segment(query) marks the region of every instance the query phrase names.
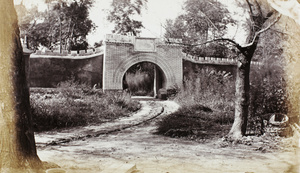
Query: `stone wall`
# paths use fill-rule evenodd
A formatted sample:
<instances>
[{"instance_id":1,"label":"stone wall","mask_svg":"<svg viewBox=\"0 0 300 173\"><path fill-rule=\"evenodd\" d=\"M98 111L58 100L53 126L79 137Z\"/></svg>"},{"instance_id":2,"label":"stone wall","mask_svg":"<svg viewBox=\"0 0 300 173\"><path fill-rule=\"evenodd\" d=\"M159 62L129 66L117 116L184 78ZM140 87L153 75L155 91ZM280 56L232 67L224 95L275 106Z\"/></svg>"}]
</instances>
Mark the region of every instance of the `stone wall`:
<instances>
[{"instance_id":1,"label":"stone wall","mask_svg":"<svg viewBox=\"0 0 300 173\"><path fill-rule=\"evenodd\" d=\"M186 78L190 73L197 72L197 70L200 70L204 68L207 68L211 70L220 71L226 71L226 72L231 74L232 75L234 80L235 80L237 67L235 64L229 64L223 65L225 64L206 63L197 63L187 60L183 60L183 74Z\"/></svg>"},{"instance_id":2,"label":"stone wall","mask_svg":"<svg viewBox=\"0 0 300 173\"><path fill-rule=\"evenodd\" d=\"M102 86L103 56L103 53L99 52L94 52L84 53L82 52L78 54L74 52L71 54L59 54L52 52L39 52L30 55L29 62L29 83L30 87L56 87L61 82L73 79L81 83L85 83L91 87L95 85L99 88L103 87Z\"/></svg>"},{"instance_id":3,"label":"stone wall","mask_svg":"<svg viewBox=\"0 0 300 173\"><path fill-rule=\"evenodd\" d=\"M183 76L187 76L191 72L198 69L207 68L213 69L219 71L223 71L230 72L235 78L237 61L233 59L226 59L210 57L193 57L182 53L182 47L178 44L171 44L160 39L156 38L141 38L129 36L115 35L106 35L105 44L103 48L92 49L79 51L72 51L69 53L66 51L44 51L46 52L39 51L30 55L29 62L29 81L30 87L55 87L61 82L73 79L79 82L88 84L90 86L97 85L97 88L103 88L103 90L123 90L123 78L127 70L132 66L141 62L150 62L158 66L161 73L161 81L157 81L160 87L168 89L175 85L181 86L183 80ZM252 65L261 65L257 62L253 62Z\"/></svg>"},{"instance_id":4,"label":"stone wall","mask_svg":"<svg viewBox=\"0 0 300 173\"><path fill-rule=\"evenodd\" d=\"M175 85L182 85L182 57L183 55L179 46L175 45L166 44L162 43L159 39L151 38L139 38L126 36L114 35L108 35L105 41L104 62L104 81L103 90L122 90L122 84L124 75L129 68L135 64L142 62L150 62L156 64L161 70L165 78L164 80L163 88L169 88Z\"/></svg>"}]
</instances>

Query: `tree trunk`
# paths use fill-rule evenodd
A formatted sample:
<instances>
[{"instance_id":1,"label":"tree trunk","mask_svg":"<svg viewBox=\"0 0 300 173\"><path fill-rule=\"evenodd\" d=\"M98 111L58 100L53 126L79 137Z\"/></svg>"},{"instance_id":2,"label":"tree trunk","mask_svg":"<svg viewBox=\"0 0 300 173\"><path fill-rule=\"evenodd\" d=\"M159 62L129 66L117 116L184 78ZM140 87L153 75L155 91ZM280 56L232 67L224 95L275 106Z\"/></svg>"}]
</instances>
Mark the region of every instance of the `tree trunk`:
<instances>
[{"instance_id":1,"label":"tree trunk","mask_svg":"<svg viewBox=\"0 0 300 173\"><path fill-rule=\"evenodd\" d=\"M23 56L22 46L20 42L16 11L12 0L0 0L0 23L1 21L0 30L0 151L0 172L42 172L42 165L37 155L33 131L32 130L32 121L30 113L29 90L26 79L25 68L25 60Z\"/></svg>"},{"instance_id":2,"label":"tree trunk","mask_svg":"<svg viewBox=\"0 0 300 173\"><path fill-rule=\"evenodd\" d=\"M237 67L237 71L235 88L236 92L235 93L236 97L235 104L235 115L234 122L231 129L228 135L236 139L240 138L245 135L246 131L249 102L249 97L250 83L249 79L250 69L250 62L245 56L241 55L240 54L239 61Z\"/></svg>"}]
</instances>

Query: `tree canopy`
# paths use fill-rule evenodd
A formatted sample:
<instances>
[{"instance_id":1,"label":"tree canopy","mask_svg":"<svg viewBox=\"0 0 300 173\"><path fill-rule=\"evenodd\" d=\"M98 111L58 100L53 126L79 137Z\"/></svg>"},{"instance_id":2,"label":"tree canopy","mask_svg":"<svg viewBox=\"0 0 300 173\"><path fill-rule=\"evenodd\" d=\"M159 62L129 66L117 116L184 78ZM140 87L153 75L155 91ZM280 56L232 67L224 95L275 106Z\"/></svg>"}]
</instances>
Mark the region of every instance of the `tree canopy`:
<instances>
[{"instance_id":1,"label":"tree canopy","mask_svg":"<svg viewBox=\"0 0 300 173\"><path fill-rule=\"evenodd\" d=\"M173 35L178 38L182 38L186 53L193 54L198 56L202 53L196 51L204 49L206 45L215 44L219 44L226 47L229 50L234 50L235 56L234 58L237 60L237 70L235 86L235 115L234 122L228 136L237 139L247 134L246 133L249 112L250 98L250 64L257 50L260 37L263 37L263 33L270 30L279 20L281 16L275 12L273 8L263 0L247 0L243 1L239 4L245 11L245 17L247 21L242 29L247 32L247 39L245 43L239 44L236 40L225 37L223 32L217 31L219 26L223 30L226 24L221 23L230 20L230 17L225 17L225 20L216 20L230 14L225 10L224 10L218 15L215 9L209 16L210 9L220 7L220 4L209 8L204 8L206 3L209 5L216 3L212 1L188 0L185 5L185 14L178 17L173 23L169 21L170 27L168 25L166 37L173 37ZM215 16L217 18L213 20L211 16ZM214 34L215 31L220 34ZM174 28L180 28L178 29L171 30ZM196 12L198 8L200 12ZM200 5L197 7L196 3ZM204 39L200 37L203 35ZM213 37L208 37L210 35Z\"/></svg>"},{"instance_id":2,"label":"tree canopy","mask_svg":"<svg viewBox=\"0 0 300 173\"><path fill-rule=\"evenodd\" d=\"M227 24L234 22L225 6L218 1L214 0L209 0L205 1L201 0L187 0L184 4L184 14L180 15L174 20L167 20L165 26L166 32L164 36L167 38L173 38L182 39L183 43L191 44L195 44L199 43L215 38L222 36L226 33ZM211 56L224 57L226 53L226 47L222 45L218 44L211 43L210 45L206 45L195 47L190 46L185 48L184 51L189 54L197 56Z\"/></svg>"},{"instance_id":3,"label":"tree canopy","mask_svg":"<svg viewBox=\"0 0 300 173\"><path fill-rule=\"evenodd\" d=\"M130 33L135 36L136 36L141 32L140 30L143 26L142 22L134 19L135 15L140 15L142 7L146 5L147 1L148 0L113 0L111 4L112 10L110 11L107 19L111 22L115 24L115 29L111 32L123 35Z\"/></svg>"},{"instance_id":4,"label":"tree canopy","mask_svg":"<svg viewBox=\"0 0 300 173\"><path fill-rule=\"evenodd\" d=\"M21 32L21 37L24 38L26 37L29 48L36 50L40 45L46 47L50 49L56 49L59 47L60 50L71 50L86 49L88 45L85 40L88 33L95 29L95 25L89 18L89 8L92 7L93 1L85 0L77 0L67 1L61 0L59 1L46 1L48 6L48 10L44 12L38 12L36 8L30 9L27 16L19 22L22 33Z\"/></svg>"}]
</instances>

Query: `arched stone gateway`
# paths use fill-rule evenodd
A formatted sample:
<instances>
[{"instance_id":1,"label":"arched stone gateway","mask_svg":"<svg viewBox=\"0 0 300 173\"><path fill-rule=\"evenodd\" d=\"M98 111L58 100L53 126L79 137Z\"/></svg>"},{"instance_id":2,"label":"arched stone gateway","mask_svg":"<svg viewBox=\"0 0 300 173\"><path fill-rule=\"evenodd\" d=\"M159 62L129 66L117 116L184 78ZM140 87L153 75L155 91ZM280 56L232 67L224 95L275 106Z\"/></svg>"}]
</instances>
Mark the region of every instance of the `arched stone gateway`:
<instances>
[{"instance_id":1,"label":"arched stone gateway","mask_svg":"<svg viewBox=\"0 0 300 173\"><path fill-rule=\"evenodd\" d=\"M142 62L150 62L158 66L162 72L164 76L164 88L167 89L175 85L181 85L183 76L182 67L182 59L183 55L181 51L181 47L176 45L169 45L162 43L159 39L151 38L141 38L124 36L116 35L108 35L105 42L104 58L103 87L103 91L116 90L123 90L122 86L123 78L126 72L129 68L135 64Z\"/></svg>"},{"instance_id":2,"label":"arched stone gateway","mask_svg":"<svg viewBox=\"0 0 300 173\"><path fill-rule=\"evenodd\" d=\"M104 46L101 48L77 51L64 51L61 53L58 51L37 51L30 55L29 62L30 66L27 70L31 87L55 87L62 82L75 77L77 81L85 83L91 86L102 87L104 91L115 90L122 90L123 79L124 75L129 68L134 65L141 62L149 62L155 64L159 69L162 74L161 78L157 78L156 82L164 84L159 86L168 89L175 85L182 86L184 72L194 68L195 65L200 68L207 67L221 71L227 71L234 75L237 63L236 59L227 58L205 57L195 57L182 53L182 47L178 45L164 43L161 39L155 38L141 38L129 36L113 35L107 35ZM250 62L254 65L262 65L258 62ZM28 57L30 53L24 55ZM161 88L155 88L158 90Z\"/></svg>"},{"instance_id":3,"label":"arched stone gateway","mask_svg":"<svg viewBox=\"0 0 300 173\"><path fill-rule=\"evenodd\" d=\"M114 82L122 85L122 81L125 74L128 69L132 66L138 63L143 62L150 62L156 65L160 68L164 75L165 79L165 85L163 85L167 88L171 86L172 86L172 84L176 83L176 79L174 73L168 64L159 57L156 57L152 55L146 54L140 54L129 58L121 63L120 66L115 72L113 76Z\"/></svg>"}]
</instances>

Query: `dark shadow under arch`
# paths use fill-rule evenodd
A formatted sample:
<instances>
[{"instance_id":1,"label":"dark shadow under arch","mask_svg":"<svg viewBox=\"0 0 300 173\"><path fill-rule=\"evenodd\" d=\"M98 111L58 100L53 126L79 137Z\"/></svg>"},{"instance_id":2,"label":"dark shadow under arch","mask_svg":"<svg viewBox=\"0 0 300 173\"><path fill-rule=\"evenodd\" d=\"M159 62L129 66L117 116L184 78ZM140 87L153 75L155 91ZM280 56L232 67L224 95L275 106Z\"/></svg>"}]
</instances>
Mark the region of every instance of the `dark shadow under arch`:
<instances>
[{"instance_id":1,"label":"dark shadow under arch","mask_svg":"<svg viewBox=\"0 0 300 173\"><path fill-rule=\"evenodd\" d=\"M155 96L158 92L158 90L162 88L166 88L166 76L161 68L156 64L152 62L147 61L143 61L132 65L132 66L127 69L123 75L123 78L122 89L127 91L131 93L133 95Z\"/></svg>"},{"instance_id":2,"label":"dark shadow under arch","mask_svg":"<svg viewBox=\"0 0 300 173\"><path fill-rule=\"evenodd\" d=\"M113 75L113 82L119 84L121 90L123 88L122 83L123 85L123 78L126 72L129 68L135 64L142 62L150 62L156 65L157 65L164 75L164 86L162 87L167 88L171 86L171 85L175 83L175 77L174 75L175 73L167 62L163 60L163 58L153 55L145 53L141 53L143 54L138 54L134 56L128 58L124 60L117 66L115 71Z\"/></svg>"}]
</instances>

